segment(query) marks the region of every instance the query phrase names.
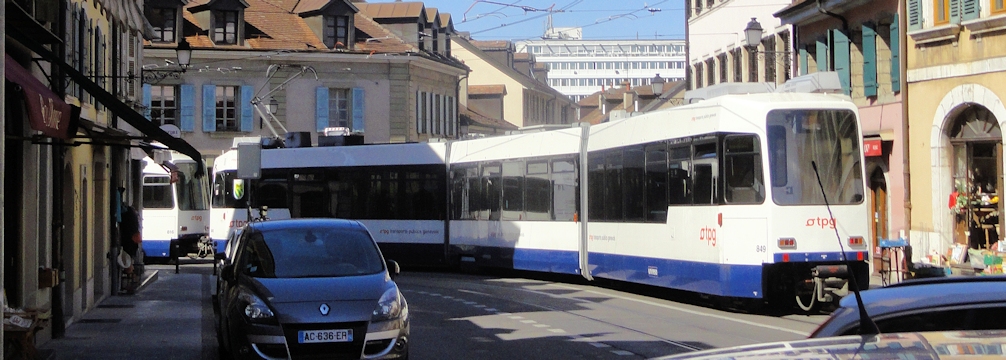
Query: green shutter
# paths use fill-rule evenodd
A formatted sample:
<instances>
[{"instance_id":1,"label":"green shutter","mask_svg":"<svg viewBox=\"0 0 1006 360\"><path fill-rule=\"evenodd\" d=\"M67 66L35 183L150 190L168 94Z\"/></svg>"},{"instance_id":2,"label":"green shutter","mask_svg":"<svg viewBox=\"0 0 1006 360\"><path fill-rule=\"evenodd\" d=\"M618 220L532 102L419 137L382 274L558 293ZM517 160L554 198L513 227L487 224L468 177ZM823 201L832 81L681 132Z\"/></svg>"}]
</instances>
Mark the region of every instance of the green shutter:
<instances>
[{"instance_id":1,"label":"green shutter","mask_svg":"<svg viewBox=\"0 0 1006 360\"><path fill-rule=\"evenodd\" d=\"M961 0L949 0L950 24L959 24L961 20Z\"/></svg>"},{"instance_id":2,"label":"green shutter","mask_svg":"<svg viewBox=\"0 0 1006 360\"><path fill-rule=\"evenodd\" d=\"M899 29L899 18L897 14L895 14L893 23L891 24L890 31L890 45L892 57L891 58L891 70L892 92L900 92L900 47L901 35Z\"/></svg>"},{"instance_id":3,"label":"green shutter","mask_svg":"<svg viewBox=\"0 0 1006 360\"><path fill-rule=\"evenodd\" d=\"M316 88L316 129L319 133L324 132L325 128L328 127L329 121L329 88L321 86Z\"/></svg>"},{"instance_id":4,"label":"green shutter","mask_svg":"<svg viewBox=\"0 0 1006 360\"><path fill-rule=\"evenodd\" d=\"M809 72L808 66L809 61L808 59L809 55L807 49L803 47L800 48L799 63L799 75L807 75Z\"/></svg>"},{"instance_id":5,"label":"green shutter","mask_svg":"<svg viewBox=\"0 0 1006 360\"><path fill-rule=\"evenodd\" d=\"M816 51L815 60L817 63L817 68L818 72L822 72L830 70L829 65L829 50L827 38L819 38L816 42Z\"/></svg>"},{"instance_id":6,"label":"green shutter","mask_svg":"<svg viewBox=\"0 0 1006 360\"><path fill-rule=\"evenodd\" d=\"M180 87L180 117L179 121L180 125L180 130L184 132L191 132L195 130L194 118L196 98L195 90L195 86L191 84L182 84Z\"/></svg>"},{"instance_id":7,"label":"green shutter","mask_svg":"<svg viewBox=\"0 0 1006 360\"><path fill-rule=\"evenodd\" d=\"M980 16L981 1L977 0L961 0L961 20L971 20L976 19Z\"/></svg>"},{"instance_id":8,"label":"green shutter","mask_svg":"<svg viewBox=\"0 0 1006 360\"><path fill-rule=\"evenodd\" d=\"M878 88L877 77L876 40L876 34L873 23L865 23L862 27L862 39L863 71L864 95L868 97L876 96Z\"/></svg>"},{"instance_id":9,"label":"green shutter","mask_svg":"<svg viewBox=\"0 0 1006 360\"><path fill-rule=\"evenodd\" d=\"M142 84L142 100L144 108L143 109L143 115L147 120L151 120L151 112L152 92L150 84Z\"/></svg>"},{"instance_id":10,"label":"green shutter","mask_svg":"<svg viewBox=\"0 0 1006 360\"><path fill-rule=\"evenodd\" d=\"M216 132L216 101L215 86L211 84L206 84L202 86L202 123L204 132Z\"/></svg>"},{"instance_id":11,"label":"green shutter","mask_svg":"<svg viewBox=\"0 0 1006 360\"><path fill-rule=\"evenodd\" d=\"M909 31L917 30L922 28L924 21L922 11L922 0L907 0L908 28Z\"/></svg>"},{"instance_id":12,"label":"green shutter","mask_svg":"<svg viewBox=\"0 0 1006 360\"><path fill-rule=\"evenodd\" d=\"M849 40L847 34L838 29L831 30L833 41L833 52L834 70L838 73L841 84L846 95L851 95L851 77L850 46Z\"/></svg>"}]
</instances>

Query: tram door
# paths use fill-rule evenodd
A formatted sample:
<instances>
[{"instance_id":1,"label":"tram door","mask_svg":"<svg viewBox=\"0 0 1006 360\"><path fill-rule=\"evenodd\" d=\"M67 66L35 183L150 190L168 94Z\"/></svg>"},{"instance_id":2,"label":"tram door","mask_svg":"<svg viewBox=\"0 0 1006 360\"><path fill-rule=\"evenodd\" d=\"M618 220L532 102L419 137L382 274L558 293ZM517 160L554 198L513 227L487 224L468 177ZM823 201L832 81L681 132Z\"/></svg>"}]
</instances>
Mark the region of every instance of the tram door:
<instances>
[{"instance_id":1,"label":"tram door","mask_svg":"<svg viewBox=\"0 0 1006 360\"><path fill-rule=\"evenodd\" d=\"M872 172L870 179L870 206L872 214L871 235L871 241L873 248L873 266L875 272L881 270L881 254L879 244L880 240L888 237L889 231L888 204L888 193L886 183L886 179L882 170L879 167Z\"/></svg>"}]
</instances>

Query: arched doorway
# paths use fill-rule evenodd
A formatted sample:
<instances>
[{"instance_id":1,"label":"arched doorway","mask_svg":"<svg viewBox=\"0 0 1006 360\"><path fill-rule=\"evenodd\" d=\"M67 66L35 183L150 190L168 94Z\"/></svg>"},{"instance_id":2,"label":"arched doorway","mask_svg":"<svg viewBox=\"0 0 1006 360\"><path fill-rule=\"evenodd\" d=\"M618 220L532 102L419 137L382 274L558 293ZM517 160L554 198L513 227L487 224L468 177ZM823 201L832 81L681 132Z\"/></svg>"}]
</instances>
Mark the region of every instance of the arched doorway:
<instances>
[{"instance_id":1,"label":"arched doorway","mask_svg":"<svg viewBox=\"0 0 1006 360\"><path fill-rule=\"evenodd\" d=\"M873 245L873 262L874 272L881 270L881 256L879 244L880 240L886 238L889 232L888 191L883 169L878 167L871 172L870 181L870 202L872 218L871 229L871 242Z\"/></svg>"},{"instance_id":2,"label":"arched doorway","mask_svg":"<svg viewBox=\"0 0 1006 360\"><path fill-rule=\"evenodd\" d=\"M1001 200L1003 184L1002 149L1002 139L1001 130L995 117L986 107L970 103L954 116L948 133L952 147L952 162L953 192L948 204L954 214L955 226L953 238L956 244L963 244L971 248L986 248L999 240L1002 226L1002 219L999 215L1003 208Z\"/></svg>"}]
</instances>

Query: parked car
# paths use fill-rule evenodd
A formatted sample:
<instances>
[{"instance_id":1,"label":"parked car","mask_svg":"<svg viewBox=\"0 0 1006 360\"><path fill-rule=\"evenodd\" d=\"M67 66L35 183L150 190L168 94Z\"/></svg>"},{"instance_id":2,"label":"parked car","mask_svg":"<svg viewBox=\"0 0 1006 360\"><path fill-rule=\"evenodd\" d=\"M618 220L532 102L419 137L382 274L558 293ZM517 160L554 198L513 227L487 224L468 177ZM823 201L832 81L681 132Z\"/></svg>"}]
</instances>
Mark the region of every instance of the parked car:
<instances>
[{"instance_id":1,"label":"parked car","mask_svg":"<svg viewBox=\"0 0 1006 360\"><path fill-rule=\"evenodd\" d=\"M331 359L408 359L409 307L393 279L398 275L398 264L391 260L385 261L376 243L367 229L358 221L331 219L294 219L256 222L246 225L234 242L231 255L223 260L214 302L217 319L217 334L223 354L231 357L277 359L313 357Z\"/></svg>"},{"instance_id":2,"label":"parked car","mask_svg":"<svg viewBox=\"0 0 1006 360\"><path fill-rule=\"evenodd\" d=\"M769 359L773 360L790 359L946 359L969 358L1000 358L1006 354L1006 330L985 331L908 332L873 335L855 335L750 345L685 353L656 358L661 360L736 359Z\"/></svg>"},{"instance_id":3,"label":"parked car","mask_svg":"<svg viewBox=\"0 0 1006 360\"><path fill-rule=\"evenodd\" d=\"M877 325L881 333L928 331L973 330L1006 329L1006 285L1006 276L977 276L973 277L949 277L909 280L885 287L862 291L861 295L868 315ZM859 308L853 295L841 299L838 309L809 336L813 338L857 334L859 330Z\"/></svg>"}]
</instances>

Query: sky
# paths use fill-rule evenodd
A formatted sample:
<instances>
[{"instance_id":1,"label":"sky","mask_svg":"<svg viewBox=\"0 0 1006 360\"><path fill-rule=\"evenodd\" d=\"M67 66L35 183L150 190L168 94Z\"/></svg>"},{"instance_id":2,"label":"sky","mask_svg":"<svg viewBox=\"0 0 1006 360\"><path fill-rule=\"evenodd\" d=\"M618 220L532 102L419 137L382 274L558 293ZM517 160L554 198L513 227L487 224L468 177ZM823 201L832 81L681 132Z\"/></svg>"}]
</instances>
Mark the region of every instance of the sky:
<instances>
[{"instance_id":1,"label":"sky","mask_svg":"<svg viewBox=\"0 0 1006 360\"><path fill-rule=\"evenodd\" d=\"M584 39L601 40L657 39L664 40L684 40L684 6L686 0L651 0L647 1L633 0L423 0L427 8L436 7L441 13L446 12L451 14L456 31L468 31L475 40L513 40L540 39L544 32L548 13L552 14L553 27L582 27ZM393 0L369 0L370 3L389 2Z\"/></svg>"}]
</instances>

